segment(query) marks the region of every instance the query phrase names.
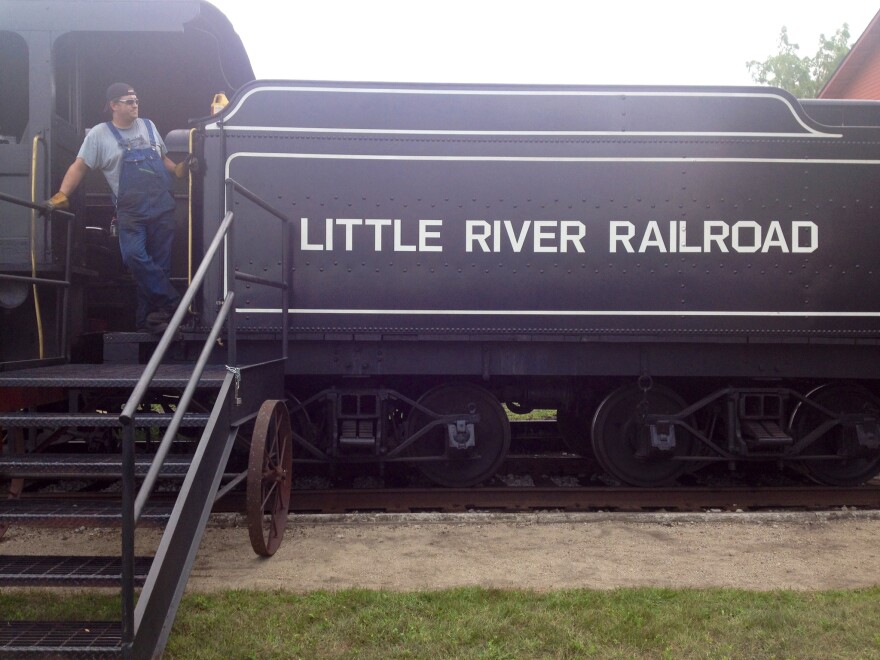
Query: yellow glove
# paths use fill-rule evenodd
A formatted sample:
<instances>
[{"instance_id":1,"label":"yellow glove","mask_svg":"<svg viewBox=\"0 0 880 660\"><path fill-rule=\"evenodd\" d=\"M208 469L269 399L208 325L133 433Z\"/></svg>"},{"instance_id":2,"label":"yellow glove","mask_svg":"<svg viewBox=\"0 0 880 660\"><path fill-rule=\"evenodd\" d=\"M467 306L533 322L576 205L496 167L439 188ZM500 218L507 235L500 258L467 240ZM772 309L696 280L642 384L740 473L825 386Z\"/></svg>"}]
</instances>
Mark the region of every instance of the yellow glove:
<instances>
[{"instance_id":1,"label":"yellow glove","mask_svg":"<svg viewBox=\"0 0 880 660\"><path fill-rule=\"evenodd\" d=\"M69 199L64 193L60 191L44 203L47 212L51 212L57 210L65 210L69 208Z\"/></svg>"},{"instance_id":2,"label":"yellow glove","mask_svg":"<svg viewBox=\"0 0 880 660\"><path fill-rule=\"evenodd\" d=\"M175 176L181 179L186 177L189 172L197 173L198 160L191 154L189 154L179 163L175 165L174 172Z\"/></svg>"}]
</instances>

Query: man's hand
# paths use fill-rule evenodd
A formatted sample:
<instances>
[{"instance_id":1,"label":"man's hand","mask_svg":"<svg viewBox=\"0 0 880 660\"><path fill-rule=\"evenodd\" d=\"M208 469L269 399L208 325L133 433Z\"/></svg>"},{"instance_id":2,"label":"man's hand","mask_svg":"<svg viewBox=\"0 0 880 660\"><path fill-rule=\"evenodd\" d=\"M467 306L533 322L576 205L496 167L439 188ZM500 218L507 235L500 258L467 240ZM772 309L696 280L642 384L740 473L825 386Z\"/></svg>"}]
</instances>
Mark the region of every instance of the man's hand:
<instances>
[{"instance_id":1,"label":"man's hand","mask_svg":"<svg viewBox=\"0 0 880 660\"><path fill-rule=\"evenodd\" d=\"M181 162L175 165L174 169L174 173L176 177L181 179L186 177L188 173L198 174L198 161L194 155L188 154Z\"/></svg>"},{"instance_id":2,"label":"man's hand","mask_svg":"<svg viewBox=\"0 0 880 660\"><path fill-rule=\"evenodd\" d=\"M47 213L57 210L65 210L69 208L69 200L66 194L60 191L43 203Z\"/></svg>"}]
</instances>

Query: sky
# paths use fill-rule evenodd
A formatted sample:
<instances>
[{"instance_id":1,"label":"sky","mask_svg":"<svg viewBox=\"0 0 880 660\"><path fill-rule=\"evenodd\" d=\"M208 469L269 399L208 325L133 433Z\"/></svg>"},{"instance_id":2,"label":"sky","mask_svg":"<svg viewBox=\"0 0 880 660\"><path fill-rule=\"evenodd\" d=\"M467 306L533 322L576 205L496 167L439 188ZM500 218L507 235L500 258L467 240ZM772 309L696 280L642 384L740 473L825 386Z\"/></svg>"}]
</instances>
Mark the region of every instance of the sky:
<instances>
[{"instance_id":1,"label":"sky","mask_svg":"<svg viewBox=\"0 0 880 660\"><path fill-rule=\"evenodd\" d=\"M820 33L830 36L846 22L854 43L880 8L880 0L740 0L731 3L708 0L533 0L209 0L230 19L248 51L256 77L307 80L470 83L708 85L753 85L746 61L763 60L777 52L781 26L787 26L790 40L800 45L800 56L813 56L818 49Z\"/></svg>"}]
</instances>

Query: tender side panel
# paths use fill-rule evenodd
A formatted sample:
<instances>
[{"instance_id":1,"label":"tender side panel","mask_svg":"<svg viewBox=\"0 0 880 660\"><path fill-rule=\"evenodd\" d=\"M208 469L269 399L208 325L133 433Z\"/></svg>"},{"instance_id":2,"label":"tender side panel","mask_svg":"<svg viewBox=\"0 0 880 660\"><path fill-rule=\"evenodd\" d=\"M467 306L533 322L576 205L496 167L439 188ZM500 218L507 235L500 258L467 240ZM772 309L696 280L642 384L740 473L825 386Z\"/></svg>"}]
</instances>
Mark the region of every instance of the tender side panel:
<instances>
[{"instance_id":1,"label":"tender side panel","mask_svg":"<svg viewBox=\"0 0 880 660\"><path fill-rule=\"evenodd\" d=\"M295 217L294 325L300 330L433 332L746 335L754 333L870 337L880 329L877 278L873 262L878 240L875 219L880 193L874 183L880 159L875 130L832 129L811 123L788 96L760 91L644 91L633 95L596 90L528 90L308 89L292 84L291 88L250 89L232 104L224 141L210 128L206 148L208 162L225 162L224 172ZM260 212L240 206L248 226L236 235L246 269L277 275L278 226ZM251 287L239 302L243 328L279 327L277 296ZM206 205L223 201L217 174L209 183Z\"/></svg>"}]
</instances>

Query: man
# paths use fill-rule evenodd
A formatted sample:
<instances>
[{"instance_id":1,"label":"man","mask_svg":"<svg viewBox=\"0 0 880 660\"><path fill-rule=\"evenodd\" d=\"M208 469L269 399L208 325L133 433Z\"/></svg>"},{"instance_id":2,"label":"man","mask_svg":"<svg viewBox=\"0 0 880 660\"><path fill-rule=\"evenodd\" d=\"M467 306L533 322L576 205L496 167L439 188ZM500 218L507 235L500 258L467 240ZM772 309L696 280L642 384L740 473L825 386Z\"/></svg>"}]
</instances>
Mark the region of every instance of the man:
<instances>
[{"instance_id":1,"label":"man","mask_svg":"<svg viewBox=\"0 0 880 660\"><path fill-rule=\"evenodd\" d=\"M171 191L170 172L182 179L189 172L190 158L176 164L167 157L167 149L151 120L139 118L139 100L134 89L126 83L114 83L107 88L105 110L112 113L111 120L96 126L88 133L74 162L65 174L58 192L44 204L48 210L68 208L70 196L91 169L100 169L111 189L115 206L121 254L137 285L136 325L139 331L159 333L167 328L170 317L180 300L180 296L170 282L171 251L175 222L174 214L175 204Z\"/></svg>"}]
</instances>

